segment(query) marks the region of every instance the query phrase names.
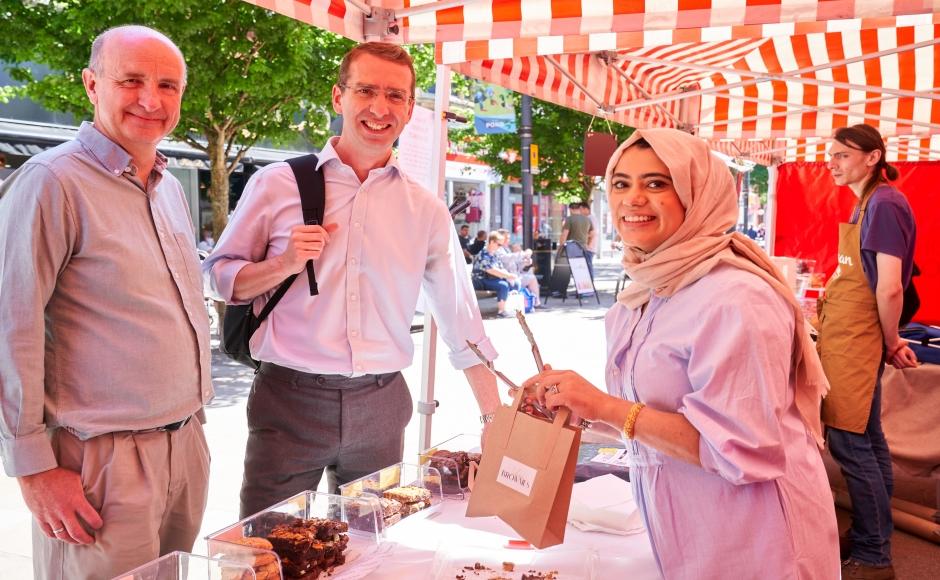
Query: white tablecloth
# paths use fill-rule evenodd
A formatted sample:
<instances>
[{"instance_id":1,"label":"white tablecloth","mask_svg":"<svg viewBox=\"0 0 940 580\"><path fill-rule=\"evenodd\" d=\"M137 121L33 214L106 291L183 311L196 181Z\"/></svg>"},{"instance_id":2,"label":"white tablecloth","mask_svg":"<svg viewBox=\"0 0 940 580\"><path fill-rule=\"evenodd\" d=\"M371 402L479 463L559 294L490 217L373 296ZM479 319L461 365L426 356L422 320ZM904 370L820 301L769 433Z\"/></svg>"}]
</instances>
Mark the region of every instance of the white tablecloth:
<instances>
[{"instance_id":1,"label":"white tablecloth","mask_svg":"<svg viewBox=\"0 0 940 580\"><path fill-rule=\"evenodd\" d=\"M466 502L457 500L445 500L432 514L408 517L387 530L387 541L395 543L379 568L368 575L368 579L432 579L434 574L435 553L451 553L456 548L468 554L467 546L477 546L491 554L498 552L510 561L517 553L520 560L528 556L521 550L502 550L510 539L518 539L519 535L496 517L480 518L465 518ZM587 557L592 551L596 554L593 577L598 579L625 578L632 580L658 580L660 577L645 533L625 536L579 531L568 524L564 544L538 552L545 555L568 556L575 560ZM590 578L586 569L578 580ZM473 565L474 559L468 558L466 565Z\"/></svg>"}]
</instances>

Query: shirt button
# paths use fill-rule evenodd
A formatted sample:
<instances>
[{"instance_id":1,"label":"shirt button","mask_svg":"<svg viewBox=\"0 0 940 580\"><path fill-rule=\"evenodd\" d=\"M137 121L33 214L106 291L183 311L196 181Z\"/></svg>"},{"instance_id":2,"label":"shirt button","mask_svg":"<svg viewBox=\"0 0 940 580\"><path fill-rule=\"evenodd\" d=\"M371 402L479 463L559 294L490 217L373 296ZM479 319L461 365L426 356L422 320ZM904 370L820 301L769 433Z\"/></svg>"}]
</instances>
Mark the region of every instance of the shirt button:
<instances>
[{"instance_id":1,"label":"shirt button","mask_svg":"<svg viewBox=\"0 0 940 580\"><path fill-rule=\"evenodd\" d=\"M355 301L357 300L357 296L354 292L353 294L350 294L350 300Z\"/></svg>"},{"instance_id":2,"label":"shirt button","mask_svg":"<svg viewBox=\"0 0 940 580\"><path fill-rule=\"evenodd\" d=\"M180 277L179 273L175 273L173 274L174 278L179 279Z\"/></svg>"},{"instance_id":3,"label":"shirt button","mask_svg":"<svg viewBox=\"0 0 940 580\"><path fill-rule=\"evenodd\" d=\"M361 223L357 221L358 222L354 222L354 224L353 224L355 228L359 228L361 227Z\"/></svg>"},{"instance_id":4,"label":"shirt button","mask_svg":"<svg viewBox=\"0 0 940 580\"><path fill-rule=\"evenodd\" d=\"M357 364L356 367L357 370L362 371L364 370L364 368L362 364Z\"/></svg>"},{"instance_id":5,"label":"shirt button","mask_svg":"<svg viewBox=\"0 0 940 580\"><path fill-rule=\"evenodd\" d=\"M352 265L356 265L357 261L355 258L351 258L353 259L350 259L350 264Z\"/></svg>"},{"instance_id":6,"label":"shirt button","mask_svg":"<svg viewBox=\"0 0 940 580\"><path fill-rule=\"evenodd\" d=\"M113 173L118 176L122 174L122 171L118 169L114 169L116 170L113 170Z\"/></svg>"},{"instance_id":7,"label":"shirt button","mask_svg":"<svg viewBox=\"0 0 940 580\"><path fill-rule=\"evenodd\" d=\"M350 331L350 336L355 337L357 337L359 333L355 330L351 330L353 331Z\"/></svg>"}]
</instances>

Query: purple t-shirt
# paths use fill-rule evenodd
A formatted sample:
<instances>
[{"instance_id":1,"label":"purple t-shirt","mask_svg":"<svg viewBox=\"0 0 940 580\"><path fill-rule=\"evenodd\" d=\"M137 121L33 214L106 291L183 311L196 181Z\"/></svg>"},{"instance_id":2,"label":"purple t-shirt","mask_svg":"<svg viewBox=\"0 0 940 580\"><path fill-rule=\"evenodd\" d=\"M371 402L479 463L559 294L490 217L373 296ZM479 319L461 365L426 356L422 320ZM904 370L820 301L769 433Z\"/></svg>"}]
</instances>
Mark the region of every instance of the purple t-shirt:
<instances>
[{"instance_id":1,"label":"purple t-shirt","mask_svg":"<svg viewBox=\"0 0 940 580\"><path fill-rule=\"evenodd\" d=\"M902 259L902 281L905 289L910 281L913 267L914 248L916 236L916 226L912 210L905 196L891 185L880 185L873 194L861 223L861 255L863 270L874 293L877 286L878 277L876 253L885 253ZM858 219L853 214L853 222Z\"/></svg>"}]
</instances>

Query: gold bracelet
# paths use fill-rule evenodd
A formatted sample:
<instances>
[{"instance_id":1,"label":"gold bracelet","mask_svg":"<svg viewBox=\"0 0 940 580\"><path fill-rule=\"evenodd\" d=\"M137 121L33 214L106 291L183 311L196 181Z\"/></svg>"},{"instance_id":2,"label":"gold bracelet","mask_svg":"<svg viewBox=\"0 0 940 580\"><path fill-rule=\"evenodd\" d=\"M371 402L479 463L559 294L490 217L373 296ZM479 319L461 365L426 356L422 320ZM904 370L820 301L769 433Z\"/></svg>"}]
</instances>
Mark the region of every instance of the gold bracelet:
<instances>
[{"instance_id":1,"label":"gold bracelet","mask_svg":"<svg viewBox=\"0 0 940 580\"><path fill-rule=\"evenodd\" d=\"M623 426L623 434L629 439L633 439L635 434L635 427L637 419L641 411L645 406L645 404L638 402L634 402L629 411Z\"/></svg>"}]
</instances>

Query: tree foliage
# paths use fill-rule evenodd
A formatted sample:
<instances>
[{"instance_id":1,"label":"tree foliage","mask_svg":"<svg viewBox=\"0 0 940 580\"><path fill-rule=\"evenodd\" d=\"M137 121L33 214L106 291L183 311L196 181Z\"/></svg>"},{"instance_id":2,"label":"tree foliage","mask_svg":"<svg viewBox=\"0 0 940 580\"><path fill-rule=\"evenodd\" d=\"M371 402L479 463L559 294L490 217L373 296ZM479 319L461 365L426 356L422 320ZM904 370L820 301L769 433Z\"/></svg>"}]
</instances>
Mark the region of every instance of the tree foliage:
<instances>
[{"instance_id":1,"label":"tree foliage","mask_svg":"<svg viewBox=\"0 0 940 580\"><path fill-rule=\"evenodd\" d=\"M539 173L533 176L535 190L552 194L562 203L588 199L596 183L596 178L583 174L583 138L589 127L596 132L614 132L619 143L631 134L634 129L614 123L608 125L603 119L593 118L587 114L532 98L533 141L539 148ZM518 153L521 148L519 134L476 135L472 127L451 135L451 139L460 141L466 151L486 163L506 179L521 179L521 163ZM521 126L521 94L514 93L517 126ZM454 84L460 88L467 87L466 81Z\"/></svg>"},{"instance_id":2,"label":"tree foliage","mask_svg":"<svg viewBox=\"0 0 940 580\"><path fill-rule=\"evenodd\" d=\"M283 144L296 140L301 133L316 144L326 139L330 116L330 92L341 57L353 44L350 40L237 0L184 0L166 1L74 0L0 0L0 59L7 62L12 77L25 83L17 92L51 109L69 112L80 118L91 118L92 110L81 84L81 70L87 64L92 38L107 28L129 23L143 24L164 31L181 48L188 66L188 81L179 124L173 136L208 154L212 170L213 227L218 235L227 220L229 176L249 147L264 139ZM41 79L33 78L28 68L18 63L43 63L55 72Z\"/></svg>"}]
</instances>

